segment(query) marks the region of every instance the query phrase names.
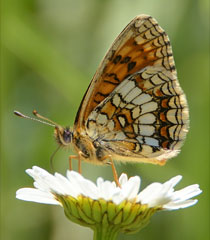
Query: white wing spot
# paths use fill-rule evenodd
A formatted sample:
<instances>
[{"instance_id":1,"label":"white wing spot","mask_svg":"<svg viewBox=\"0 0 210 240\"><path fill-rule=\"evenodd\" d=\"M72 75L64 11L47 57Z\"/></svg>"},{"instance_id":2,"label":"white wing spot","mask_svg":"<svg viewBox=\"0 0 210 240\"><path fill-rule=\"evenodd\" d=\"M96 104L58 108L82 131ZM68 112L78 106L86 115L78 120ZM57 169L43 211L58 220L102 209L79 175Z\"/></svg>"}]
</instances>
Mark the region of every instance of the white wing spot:
<instances>
[{"instance_id":1,"label":"white wing spot","mask_svg":"<svg viewBox=\"0 0 210 240\"><path fill-rule=\"evenodd\" d=\"M146 31L148 29L142 24L139 28L139 32L141 33ZM144 39L144 41L145 41L145 40Z\"/></svg>"},{"instance_id":2,"label":"white wing spot","mask_svg":"<svg viewBox=\"0 0 210 240\"><path fill-rule=\"evenodd\" d=\"M143 144L143 137L141 136L140 136L136 137L136 138L140 144Z\"/></svg>"},{"instance_id":3,"label":"white wing spot","mask_svg":"<svg viewBox=\"0 0 210 240\"><path fill-rule=\"evenodd\" d=\"M128 104L124 107L126 107L126 109L132 109L136 106L133 104Z\"/></svg>"},{"instance_id":4,"label":"white wing spot","mask_svg":"<svg viewBox=\"0 0 210 240\"><path fill-rule=\"evenodd\" d=\"M118 94L115 94L112 101L115 106L118 107L121 101L121 100Z\"/></svg>"},{"instance_id":5,"label":"white wing spot","mask_svg":"<svg viewBox=\"0 0 210 240\"><path fill-rule=\"evenodd\" d=\"M173 94L170 92L174 90L171 88L171 84L172 83L168 82L164 84L163 84L161 88L161 89L164 94L169 96Z\"/></svg>"},{"instance_id":6,"label":"white wing spot","mask_svg":"<svg viewBox=\"0 0 210 240\"><path fill-rule=\"evenodd\" d=\"M154 115L152 113L149 113L145 114L139 117L139 123L142 124L153 124L154 123L156 119Z\"/></svg>"},{"instance_id":7,"label":"white wing spot","mask_svg":"<svg viewBox=\"0 0 210 240\"><path fill-rule=\"evenodd\" d=\"M138 106L136 107L132 110L132 118L135 119L139 117L140 113L140 107Z\"/></svg>"},{"instance_id":8,"label":"white wing spot","mask_svg":"<svg viewBox=\"0 0 210 240\"><path fill-rule=\"evenodd\" d=\"M153 146L158 147L159 145L159 141L157 139L149 137L145 137L144 140L145 138L145 143L149 145L149 146Z\"/></svg>"},{"instance_id":9,"label":"white wing spot","mask_svg":"<svg viewBox=\"0 0 210 240\"><path fill-rule=\"evenodd\" d=\"M119 132L115 135L114 139L117 140L122 140L126 139L126 137L124 133L123 132Z\"/></svg>"},{"instance_id":10,"label":"white wing spot","mask_svg":"<svg viewBox=\"0 0 210 240\"><path fill-rule=\"evenodd\" d=\"M119 107L122 108L124 108L126 105L126 103L122 101L121 102Z\"/></svg>"},{"instance_id":11,"label":"white wing spot","mask_svg":"<svg viewBox=\"0 0 210 240\"><path fill-rule=\"evenodd\" d=\"M156 74L153 76L152 75L151 81L152 81L154 85L159 85L165 82Z\"/></svg>"},{"instance_id":12,"label":"white wing spot","mask_svg":"<svg viewBox=\"0 0 210 240\"><path fill-rule=\"evenodd\" d=\"M130 91L126 96L124 99L124 101L129 102L130 102L135 98L142 93L141 89L140 89L136 87Z\"/></svg>"},{"instance_id":13,"label":"white wing spot","mask_svg":"<svg viewBox=\"0 0 210 240\"><path fill-rule=\"evenodd\" d=\"M125 118L121 116L119 116L118 119L122 127L124 127L126 123Z\"/></svg>"},{"instance_id":14,"label":"white wing spot","mask_svg":"<svg viewBox=\"0 0 210 240\"><path fill-rule=\"evenodd\" d=\"M177 124L176 113L177 115L177 109L171 109L167 111L167 117L168 121L173 122L171 123Z\"/></svg>"},{"instance_id":15,"label":"white wing spot","mask_svg":"<svg viewBox=\"0 0 210 240\"><path fill-rule=\"evenodd\" d=\"M103 125L105 125L107 122L107 116L104 114L99 114L97 118L97 123Z\"/></svg>"},{"instance_id":16,"label":"white wing spot","mask_svg":"<svg viewBox=\"0 0 210 240\"><path fill-rule=\"evenodd\" d=\"M141 114L147 113L148 112L152 112L156 110L157 110L158 106L157 102L152 101L147 103L146 103L142 105L141 106Z\"/></svg>"},{"instance_id":17,"label":"white wing spot","mask_svg":"<svg viewBox=\"0 0 210 240\"><path fill-rule=\"evenodd\" d=\"M114 127L114 121L112 120L108 122L107 126L110 131L113 131Z\"/></svg>"},{"instance_id":18,"label":"white wing spot","mask_svg":"<svg viewBox=\"0 0 210 240\"><path fill-rule=\"evenodd\" d=\"M140 151L140 146L137 142L135 145L135 150L133 151L138 152Z\"/></svg>"},{"instance_id":19,"label":"white wing spot","mask_svg":"<svg viewBox=\"0 0 210 240\"><path fill-rule=\"evenodd\" d=\"M137 105L141 105L152 100L152 97L148 94L142 93L141 95L135 98L132 102Z\"/></svg>"},{"instance_id":20,"label":"white wing spot","mask_svg":"<svg viewBox=\"0 0 210 240\"><path fill-rule=\"evenodd\" d=\"M154 126L146 125L139 125L140 133L141 136L152 136L153 135L155 131L155 127Z\"/></svg>"},{"instance_id":21,"label":"white wing spot","mask_svg":"<svg viewBox=\"0 0 210 240\"><path fill-rule=\"evenodd\" d=\"M153 153L152 148L151 146L146 145L142 145L142 152L145 156L146 155Z\"/></svg>"},{"instance_id":22,"label":"white wing spot","mask_svg":"<svg viewBox=\"0 0 210 240\"><path fill-rule=\"evenodd\" d=\"M133 126L135 134L139 135L137 134L139 134L139 128L137 124L133 124Z\"/></svg>"},{"instance_id":23,"label":"white wing spot","mask_svg":"<svg viewBox=\"0 0 210 240\"><path fill-rule=\"evenodd\" d=\"M95 120L97 116L97 112L96 111L92 111L89 116L89 118L88 116L89 120Z\"/></svg>"},{"instance_id":24,"label":"white wing spot","mask_svg":"<svg viewBox=\"0 0 210 240\"><path fill-rule=\"evenodd\" d=\"M130 90L134 88L135 87L135 83L132 81L128 81L127 85L126 83L122 88L120 88L118 92L122 95L123 99L130 91Z\"/></svg>"},{"instance_id":25,"label":"white wing spot","mask_svg":"<svg viewBox=\"0 0 210 240\"><path fill-rule=\"evenodd\" d=\"M141 44L145 42L145 38L144 40L139 34L136 38L135 36L135 39L134 39L137 44Z\"/></svg>"},{"instance_id":26,"label":"white wing spot","mask_svg":"<svg viewBox=\"0 0 210 240\"><path fill-rule=\"evenodd\" d=\"M136 28L139 28L141 26L142 22L142 20L138 20L140 19L136 20L135 25Z\"/></svg>"}]
</instances>

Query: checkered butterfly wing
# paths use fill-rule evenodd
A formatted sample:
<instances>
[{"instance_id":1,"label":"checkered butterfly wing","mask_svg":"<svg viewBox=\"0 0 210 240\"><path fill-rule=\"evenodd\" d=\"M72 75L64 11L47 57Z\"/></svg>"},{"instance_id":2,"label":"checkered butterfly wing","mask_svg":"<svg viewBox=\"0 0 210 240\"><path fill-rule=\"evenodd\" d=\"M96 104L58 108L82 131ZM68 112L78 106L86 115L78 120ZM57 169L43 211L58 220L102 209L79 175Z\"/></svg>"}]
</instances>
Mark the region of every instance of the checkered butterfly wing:
<instances>
[{"instance_id":1,"label":"checkered butterfly wing","mask_svg":"<svg viewBox=\"0 0 210 240\"><path fill-rule=\"evenodd\" d=\"M117 38L103 60L90 85L84 97L77 115L74 128L79 132L84 129L92 140L98 139L116 158L123 159L123 157L133 157L147 162L160 163L166 159L176 155L185 137L188 126L188 112L186 99L178 83L171 47L168 37L155 20L149 16L142 15L132 20Z\"/></svg>"}]
</instances>

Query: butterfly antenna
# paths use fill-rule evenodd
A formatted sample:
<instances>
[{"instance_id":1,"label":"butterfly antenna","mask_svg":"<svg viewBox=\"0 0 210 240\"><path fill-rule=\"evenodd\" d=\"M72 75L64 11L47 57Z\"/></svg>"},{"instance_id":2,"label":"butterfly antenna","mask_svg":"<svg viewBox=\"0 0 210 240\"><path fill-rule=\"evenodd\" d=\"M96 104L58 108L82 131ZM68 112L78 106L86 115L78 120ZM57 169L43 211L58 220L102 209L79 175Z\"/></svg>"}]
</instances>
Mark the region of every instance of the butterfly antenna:
<instances>
[{"instance_id":1,"label":"butterfly antenna","mask_svg":"<svg viewBox=\"0 0 210 240\"><path fill-rule=\"evenodd\" d=\"M37 110L33 110L33 112L32 112L36 117L48 122L55 125L55 126L59 126L60 125L55 122L45 117L44 117L37 112Z\"/></svg>"},{"instance_id":2,"label":"butterfly antenna","mask_svg":"<svg viewBox=\"0 0 210 240\"><path fill-rule=\"evenodd\" d=\"M54 171L53 160L55 155L58 151L60 149L61 145L59 145L53 153L50 158L50 166L53 173L56 171Z\"/></svg>"},{"instance_id":3,"label":"butterfly antenna","mask_svg":"<svg viewBox=\"0 0 210 240\"><path fill-rule=\"evenodd\" d=\"M57 126L57 124L51 121L50 121L47 119L41 118L47 121L49 122L42 121L42 120L31 117L28 116L23 114L18 111L14 111L14 114L19 117L32 120L43 123L44 124L55 127Z\"/></svg>"}]
</instances>

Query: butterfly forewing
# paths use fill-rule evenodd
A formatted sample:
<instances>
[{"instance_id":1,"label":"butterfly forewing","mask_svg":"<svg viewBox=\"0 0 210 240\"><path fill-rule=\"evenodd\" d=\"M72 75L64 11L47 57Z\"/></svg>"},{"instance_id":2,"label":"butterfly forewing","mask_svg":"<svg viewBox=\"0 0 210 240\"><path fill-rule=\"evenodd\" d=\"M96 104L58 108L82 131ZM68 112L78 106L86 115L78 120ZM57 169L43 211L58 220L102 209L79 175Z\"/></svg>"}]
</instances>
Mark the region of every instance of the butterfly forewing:
<instances>
[{"instance_id":1,"label":"butterfly forewing","mask_svg":"<svg viewBox=\"0 0 210 240\"><path fill-rule=\"evenodd\" d=\"M100 65L84 97L77 115L75 123L76 127L84 127L84 124L92 110L101 102L128 76L142 69L147 66L161 66L167 70L175 72L174 59L173 61L171 46L168 37L154 18L145 15L141 15L132 20L116 39Z\"/></svg>"}]
</instances>

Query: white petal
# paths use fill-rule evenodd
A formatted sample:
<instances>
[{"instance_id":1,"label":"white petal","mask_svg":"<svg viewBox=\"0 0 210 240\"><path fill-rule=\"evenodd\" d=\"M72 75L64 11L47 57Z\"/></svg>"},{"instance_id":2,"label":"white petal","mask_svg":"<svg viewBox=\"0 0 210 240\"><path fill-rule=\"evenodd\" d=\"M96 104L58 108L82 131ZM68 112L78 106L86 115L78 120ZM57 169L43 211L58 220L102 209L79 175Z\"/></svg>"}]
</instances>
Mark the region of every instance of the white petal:
<instances>
[{"instance_id":1,"label":"white petal","mask_svg":"<svg viewBox=\"0 0 210 240\"><path fill-rule=\"evenodd\" d=\"M126 199L125 195L122 194L122 191L118 190L120 191L115 192L112 197L112 201L116 204L119 204Z\"/></svg>"},{"instance_id":2,"label":"white petal","mask_svg":"<svg viewBox=\"0 0 210 240\"><path fill-rule=\"evenodd\" d=\"M98 197L98 190L95 184L91 181L87 179L86 179L78 173L73 171L67 171L67 176L70 182L71 186L73 186L74 189L77 194L80 195L80 194L91 198L93 199L97 199Z\"/></svg>"},{"instance_id":3,"label":"white petal","mask_svg":"<svg viewBox=\"0 0 210 240\"><path fill-rule=\"evenodd\" d=\"M137 197L138 191L139 191L140 183L140 178L137 176L133 177L131 177L127 182L122 185L122 190L121 190L123 195L129 200L131 200Z\"/></svg>"},{"instance_id":4,"label":"white petal","mask_svg":"<svg viewBox=\"0 0 210 240\"><path fill-rule=\"evenodd\" d=\"M98 198L102 198L106 200L107 200L107 201L112 199L112 197L116 191L117 189L117 188L113 186L112 182L108 181L104 181L103 183L102 181L98 187L99 189L97 190L99 190L98 194Z\"/></svg>"},{"instance_id":5,"label":"white petal","mask_svg":"<svg viewBox=\"0 0 210 240\"><path fill-rule=\"evenodd\" d=\"M49 193L43 192L39 190L31 188L21 188L23 189L19 189L16 193L16 198L21 200L37 202L38 203L51 204L58 205L62 205L54 198L53 194Z\"/></svg>"},{"instance_id":6,"label":"white petal","mask_svg":"<svg viewBox=\"0 0 210 240\"><path fill-rule=\"evenodd\" d=\"M76 197L82 193L81 184L81 182L85 179L78 173L73 171L69 171L68 169L67 173L67 177L70 182L70 183L73 187L74 190L76 194Z\"/></svg>"},{"instance_id":7,"label":"white petal","mask_svg":"<svg viewBox=\"0 0 210 240\"><path fill-rule=\"evenodd\" d=\"M98 177L100 178L97 178L96 183L97 187L99 187L103 184L104 180L102 177Z\"/></svg>"},{"instance_id":8,"label":"white petal","mask_svg":"<svg viewBox=\"0 0 210 240\"><path fill-rule=\"evenodd\" d=\"M55 174L56 180L58 181L60 186L62 186L63 191L65 195L70 195L74 197L78 196L77 195L77 191L76 193L72 184L71 184L69 180L60 174L56 173Z\"/></svg>"},{"instance_id":9,"label":"white petal","mask_svg":"<svg viewBox=\"0 0 210 240\"><path fill-rule=\"evenodd\" d=\"M126 174L124 173L122 173L119 179L119 182L122 187L128 180L128 178Z\"/></svg>"},{"instance_id":10,"label":"white petal","mask_svg":"<svg viewBox=\"0 0 210 240\"><path fill-rule=\"evenodd\" d=\"M98 190L95 184L89 180L85 179L82 181L81 182L81 194L85 196L89 197L93 199L97 199L98 197Z\"/></svg>"},{"instance_id":11,"label":"white petal","mask_svg":"<svg viewBox=\"0 0 210 240\"><path fill-rule=\"evenodd\" d=\"M165 205L163 205L163 209L168 210L177 210L177 209L189 207L194 205L199 201L196 199L190 199L192 200L188 200L181 202L177 203L171 202Z\"/></svg>"},{"instance_id":12,"label":"white petal","mask_svg":"<svg viewBox=\"0 0 210 240\"><path fill-rule=\"evenodd\" d=\"M163 185L171 186L169 187L172 188L179 183L182 178L182 176L180 175L178 175L172 178L168 181L166 181Z\"/></svg>"},{"instance_id":13,"label":"white petal","mask_svg":"<svg viewBox=\"0 0 210 240\"><path fill-rule=\"evenodd\" d=\"M180 190L179 191L175 191L173 195L173 201L181 201L189 199L198 195L202 192L199 188L199 185L197 184L193 184L195 185L191 185Z\"/></svg>"},{"instance_id":14,"label":"white petal","mask_svg":"<svg viewBox=\"0 0 210 240\"><path fill-rule=\"evenodd\" d=\"M154 183L145 188L142 192L138 195L137 200L143 204L148 204L149 207L161 206L165 209L176 209L185 207L190 206L196 203L198 201L192 200L187 200L201 193L201 190L200 190L198 185L192 185L185 188L181 190L175 192L173 187L181 180L182 176L177 176L162 184L160 183Z\"/></svg>"},{"instance_id":15,"label":"white petal","mask_svg":"<svg viewBox=\"0 0 210 240\"><path fill-rule=\"evenodd\" d=\"M80 181L84 179L84 177L80 174L78 172L74 171L67 170L67 177L70 181L74 180L72 181L79 180L80 180Z\"/></svg>"},{"instance_id":16,"label":"white petal","mask_svg":"<svg viewBox=\"0 0 210 240\"><path fill-rule=\"evenodd\" d=\"M161 195L161 191L163 187L162 188L162 184L158 183L153 183L148 186L142 191L141 191L137 197L137 201L142 203L143 204L149 204L149 202L156 200Z\"/></svg>"},{"instance_id":17,"label":"white petal","mask_svg":"<svg viewBox=\"0 0 210 240\"><path fill-rule=\"evenodd\" d=\"M50 179L52 175L50 174L46 171L45 170L35 166L31 169L27 169L26 172L28 175L32 177L39 186L39 189L44 190L49 190L49 185L44 181L43 181L44 179L49 177Z\"/></svg>"},{"instance_id":18,"label":"white petal","mask_svg":"<svg viewBox=\"0 0 210 240\"><path fill-rule=\"evenodd\" d=\"M32 169L28 169L26 170L27 174L28 174L33 177L35 181L34 185L40 189L40 190L47 191L51 191L55 192L59 194L65 194L65 189L59 183L59 181L57 181L56 177L44 170L36 166L35 165Z\"/></svg>"}]
</instances>

